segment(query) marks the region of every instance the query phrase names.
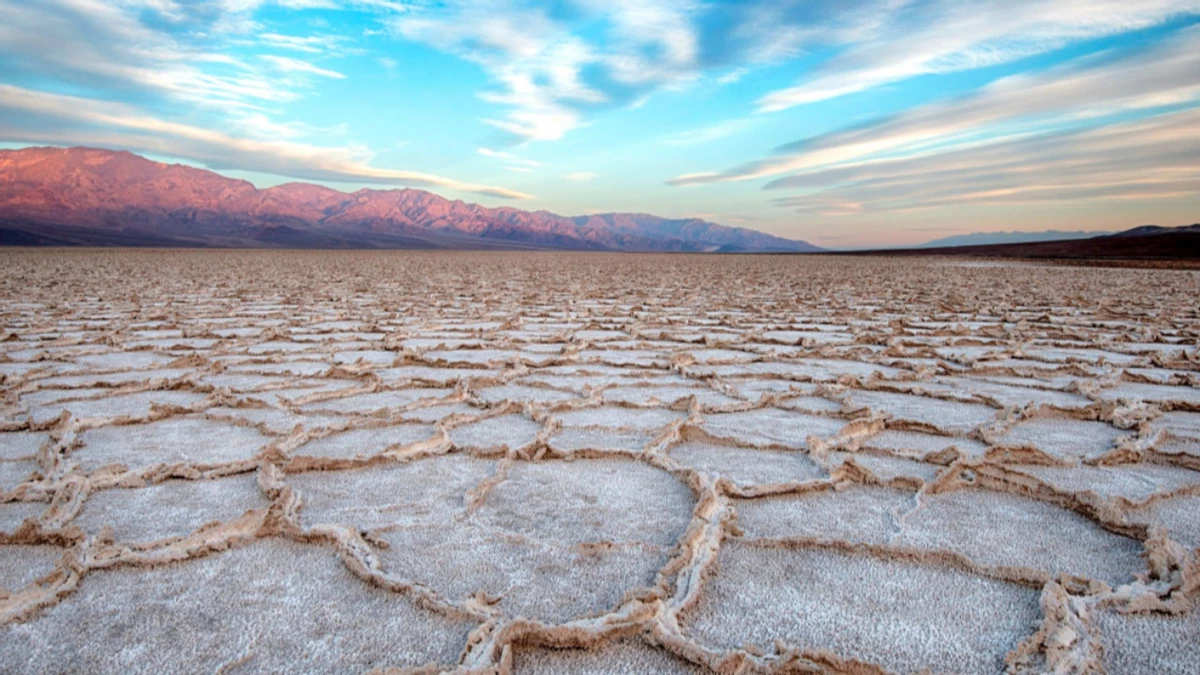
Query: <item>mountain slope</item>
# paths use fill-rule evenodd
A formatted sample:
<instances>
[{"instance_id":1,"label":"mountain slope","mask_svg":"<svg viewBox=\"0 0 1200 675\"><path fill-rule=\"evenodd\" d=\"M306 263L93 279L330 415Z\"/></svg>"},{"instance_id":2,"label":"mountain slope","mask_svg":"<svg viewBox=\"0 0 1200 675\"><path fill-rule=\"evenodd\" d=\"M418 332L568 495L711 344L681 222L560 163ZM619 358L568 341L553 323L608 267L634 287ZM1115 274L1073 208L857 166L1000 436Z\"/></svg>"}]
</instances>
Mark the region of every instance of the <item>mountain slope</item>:
<instances>
[{"instance_id":1,"label":"mountain slope","mask_svg":"<svg viewBox=\"0 0 1200 675\"><path fill-rule=\"evenodd\" d=\"M532 212L506 207L492 209L412 189L340 191L312 184L290 183L260 190L248 182L191 167L154 162L131 153L87 148L29 148L0 152L0 245L49 245L352 248L513 248L650 251L819 251L808 243L692 219L673 220L642 214L610 214L569 218L542 211Z\"/></svg>"}]
</instances>

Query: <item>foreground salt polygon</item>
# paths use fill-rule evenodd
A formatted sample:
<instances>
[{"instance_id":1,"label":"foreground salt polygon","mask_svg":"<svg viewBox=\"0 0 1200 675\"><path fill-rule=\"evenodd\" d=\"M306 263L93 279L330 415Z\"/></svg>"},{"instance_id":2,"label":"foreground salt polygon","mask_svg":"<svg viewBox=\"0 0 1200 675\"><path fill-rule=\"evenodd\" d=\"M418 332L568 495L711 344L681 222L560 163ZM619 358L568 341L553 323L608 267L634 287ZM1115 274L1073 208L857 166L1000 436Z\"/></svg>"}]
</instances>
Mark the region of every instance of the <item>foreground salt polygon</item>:
<instances>
[{"instance_id":1,"label":"foreground salt polygon","mask_svg":"<svg viewBox=\"0 0 1200 675\"><path fill-rule=\"evenodd\" d=\"M351 671L494 673L789 672L1194 672L1200 669L1196 611L1200 580L1200 276L1191 272L848 259L538 254L6 251L0 286L0 660L6 670L48 672Z\"/></svg>"}]
</instances>

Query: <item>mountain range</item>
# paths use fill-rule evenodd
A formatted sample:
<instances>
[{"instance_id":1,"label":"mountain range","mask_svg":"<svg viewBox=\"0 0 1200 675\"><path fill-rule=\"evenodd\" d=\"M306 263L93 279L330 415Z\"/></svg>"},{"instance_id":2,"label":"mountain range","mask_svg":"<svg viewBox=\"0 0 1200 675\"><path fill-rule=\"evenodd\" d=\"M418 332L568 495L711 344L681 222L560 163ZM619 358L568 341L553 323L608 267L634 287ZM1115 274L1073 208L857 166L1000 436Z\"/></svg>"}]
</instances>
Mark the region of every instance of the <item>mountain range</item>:
<instances>
[{"instance_id":1,"label":"mountain range","mask_svg":"<svg viewBox=\"0 0 1200 675\"><path fill-rule=\"evenodd\" d=\"M348 193L309 183L289 183L259 190L251 183L190 166L155 162L129 152L80 147L68 148L39 147L0 151L0 245L333 248L516 249L733 252L809 252L821 250L809 243L694 219L670 219L644 214L613 213L573 217L508 208L488 208L414 189L362 190Z\"/></svg>"}]
</instances>

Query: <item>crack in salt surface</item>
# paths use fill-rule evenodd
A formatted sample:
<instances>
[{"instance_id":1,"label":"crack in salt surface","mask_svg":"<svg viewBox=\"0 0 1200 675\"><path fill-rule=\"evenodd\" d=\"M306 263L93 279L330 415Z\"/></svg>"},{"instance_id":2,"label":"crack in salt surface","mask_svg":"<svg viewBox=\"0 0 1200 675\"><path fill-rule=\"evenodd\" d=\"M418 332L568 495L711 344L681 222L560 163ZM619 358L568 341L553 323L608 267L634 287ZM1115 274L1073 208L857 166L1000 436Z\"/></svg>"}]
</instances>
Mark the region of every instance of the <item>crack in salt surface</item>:
<instances>
[{"instance_id":1,"label":"crack in salt surface","mask_svg":"<svg viewBox=\"0 0 1200 675\"><path fill-rule=\"evenodd\" d=\"M1200 522L1191 506L1200 495L1199 278L1192 272L1010 266L979 269L935 262L769 257L608 256L379 253L172 252L172 274L164 275L159 253L122 251L0 251L7 271L0 279L0 555L0 662L50 670L187 672L202 663L220 671L267 672L304 658L338 671L507 674L572 668L734 673L1014 672L1097 673L1108 664L1152 664L1160 651L1177 668L1200 670L1200 650L1178 642L1194 623L1200 583ZM211 631L202 652L187 652L178 631ZM222 633L213 617L237 616L246 634ZM145 605L163 613L153 625L138 618Z\"/></svg>"}]
</instances>

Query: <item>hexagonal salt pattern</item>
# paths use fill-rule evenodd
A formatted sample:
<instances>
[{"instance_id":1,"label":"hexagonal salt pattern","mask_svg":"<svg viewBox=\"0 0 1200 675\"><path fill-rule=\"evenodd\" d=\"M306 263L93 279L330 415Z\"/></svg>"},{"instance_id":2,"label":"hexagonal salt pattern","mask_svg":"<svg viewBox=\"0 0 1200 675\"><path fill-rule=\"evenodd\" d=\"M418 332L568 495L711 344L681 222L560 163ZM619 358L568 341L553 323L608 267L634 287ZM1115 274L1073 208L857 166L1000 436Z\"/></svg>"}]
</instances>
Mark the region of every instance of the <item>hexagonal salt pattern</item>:
<instances>
[{"instance_id":1,"label":"hexagonal salt pattern","mask_svg":"<svg viewBox=\"0 0 1200 675\"><path fill-rule=\"evenodd\" d=\"M1189 272L842 258L288 252L173 252L172 275L163 275L160 252L0 250L0 648L1 669L23 672L406 672L410 673L1037 672L1189 673L1198 670L1194 600L1185 595L1200 551L1200 419L1197 285Z\"/></svg>"}]
</instances>

